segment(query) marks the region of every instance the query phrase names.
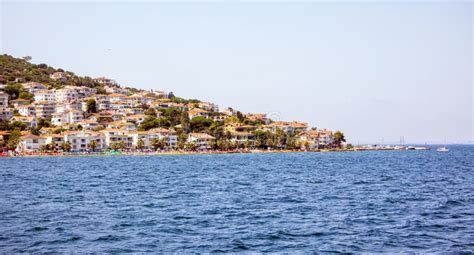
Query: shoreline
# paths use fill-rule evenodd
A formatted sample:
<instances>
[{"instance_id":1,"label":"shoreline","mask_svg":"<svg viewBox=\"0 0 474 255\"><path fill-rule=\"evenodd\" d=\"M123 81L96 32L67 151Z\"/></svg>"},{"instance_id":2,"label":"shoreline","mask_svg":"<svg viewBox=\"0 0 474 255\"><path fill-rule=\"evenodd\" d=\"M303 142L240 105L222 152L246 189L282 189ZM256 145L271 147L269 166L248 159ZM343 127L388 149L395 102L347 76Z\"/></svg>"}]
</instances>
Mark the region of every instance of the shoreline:
<instances>
[{"instance_id":1,"label":"shoreline","mask_svg":"<svg viewBox=\"0 0 474 255\"><path fill-rule=\"evenodd\" d=\"M275 150L241 151L176 151L154 152L132 152L110 153L105 152L89 153L61 153L63 152L55 153L40 152L36 153L26 153L14 155L0 154L0 158L13 158L20 157L18 158L33 157L89 157L93 156L97 157L120 156L164 156L169 155L173 156L180 155L208 155L231 154L264 154L287 153L319 153L342 152L351 152L374 151L400 151L398 150L376 149L369 149L371 150L363 149L322 149L318 150Z\"/></svg>"}]
</instances>

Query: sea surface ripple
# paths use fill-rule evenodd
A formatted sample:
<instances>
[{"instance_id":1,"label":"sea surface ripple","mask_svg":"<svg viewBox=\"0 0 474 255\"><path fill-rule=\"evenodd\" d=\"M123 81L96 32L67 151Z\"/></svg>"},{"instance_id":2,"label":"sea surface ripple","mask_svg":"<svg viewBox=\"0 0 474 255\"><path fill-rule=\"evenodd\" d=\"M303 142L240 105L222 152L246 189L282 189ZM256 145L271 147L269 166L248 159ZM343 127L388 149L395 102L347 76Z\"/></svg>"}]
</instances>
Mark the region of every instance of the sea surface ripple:
<instances>
[{"instance_id":1,"label":"sea surface ripple","mask_svg":"<svg viewBox=\"0 0 474 255\"><path fill-rule=\"evenodd\" d=\"M284 153L262 154L148 156L70 157L0 158L0 253L96 252L101 253L143 252L298 252L361 253L365 252L406 253L473 253L474 247L474 146L452 146L450 153L439 153L435 151L397 151L334 153Z\"/></svg>"}]
</instances>

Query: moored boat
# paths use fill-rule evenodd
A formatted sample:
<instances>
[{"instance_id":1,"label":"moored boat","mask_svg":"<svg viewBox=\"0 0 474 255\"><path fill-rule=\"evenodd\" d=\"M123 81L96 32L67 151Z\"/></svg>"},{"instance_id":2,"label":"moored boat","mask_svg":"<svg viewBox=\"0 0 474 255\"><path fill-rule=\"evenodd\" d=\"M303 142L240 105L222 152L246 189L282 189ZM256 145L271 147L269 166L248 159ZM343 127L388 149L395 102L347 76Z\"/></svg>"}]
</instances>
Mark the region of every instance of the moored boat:
<instances>
[{"instance_id":1,"label":"moored boat","mask_svg":"<svg viewBox=\"0 0 474 255\"><path fill-rule=\"evenodd\" d=\"M447 152L450 150L445 146L441 147L436 150L439 152Z\"/></svg>"}]
</instances>

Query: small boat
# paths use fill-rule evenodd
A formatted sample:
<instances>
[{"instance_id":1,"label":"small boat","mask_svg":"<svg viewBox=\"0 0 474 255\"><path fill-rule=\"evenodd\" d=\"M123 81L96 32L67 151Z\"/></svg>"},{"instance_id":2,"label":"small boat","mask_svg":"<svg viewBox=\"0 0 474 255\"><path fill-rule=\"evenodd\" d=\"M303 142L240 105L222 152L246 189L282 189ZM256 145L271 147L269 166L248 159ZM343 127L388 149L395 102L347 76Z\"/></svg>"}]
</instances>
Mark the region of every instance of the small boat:
<instances>
[{"instance_id":1,"label":"small boat","mask_svg":"<svg viewBox=\"0 0 474 255\"><path fill-rule=\"evenodd\" d=\"M406 150L415 150L415 147L413 146L410 146L406 147Z\"/></svg>"},{"instance_id":2,"label":"small boat","mask_svg":"<svg viewBox=\"0 0 474 255\"><path fill-rule=\"evenodd\" d=\"M430 148L425 146L421 147L415 147L415 150L430 150Z\"/></svg>"},{"instance_id":3,"label":"small boat","mask_svg":"<svg viewBox=\"0 0 474 255\"><path fill-rule=\"evenodd\" d=\"M437 152L447 152L450 150L445 146L439 148L438 147Z\"/></svg>"}]
</instances>

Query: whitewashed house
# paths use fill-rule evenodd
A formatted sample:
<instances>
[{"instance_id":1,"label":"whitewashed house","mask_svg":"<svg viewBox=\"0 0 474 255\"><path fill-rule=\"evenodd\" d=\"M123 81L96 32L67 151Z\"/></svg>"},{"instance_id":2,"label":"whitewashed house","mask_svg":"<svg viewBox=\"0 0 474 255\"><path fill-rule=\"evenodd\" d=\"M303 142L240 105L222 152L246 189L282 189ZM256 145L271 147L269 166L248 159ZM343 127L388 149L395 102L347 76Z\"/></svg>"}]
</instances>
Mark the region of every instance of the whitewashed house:
<instances>
[{"instance_id":1,"label":"whitewashed house","mask_svg":"<svg viewBox=\"0 0 474 255\"><path fill-rule=\"evenodd\" d=\"M40 151L42 145L46 145L45 144L46 139L42 137L36 135L30 134L23 136L20 137L20 140L17 146L16 151L21 152L35 152Z\"/></svg>"}]
</instances>

